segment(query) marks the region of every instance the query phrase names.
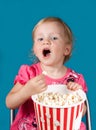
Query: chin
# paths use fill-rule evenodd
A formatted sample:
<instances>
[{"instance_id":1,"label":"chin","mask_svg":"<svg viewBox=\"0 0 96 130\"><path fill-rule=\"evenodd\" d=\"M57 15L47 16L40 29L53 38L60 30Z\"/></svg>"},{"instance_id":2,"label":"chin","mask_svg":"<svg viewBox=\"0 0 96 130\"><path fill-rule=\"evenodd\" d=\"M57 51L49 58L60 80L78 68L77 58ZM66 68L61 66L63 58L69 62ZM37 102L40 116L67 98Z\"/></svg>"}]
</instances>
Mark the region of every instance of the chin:
<instances>
[{"instance_id":1,"label":"chin","mask_svg":"<svg viewBox=\"0 0 96 130\"><path fill-rule=\"evenodd\" d=\"M52 62L43 62L44 65L49 66L53 66L55 64Z\"/></svg>"}]
</instances>

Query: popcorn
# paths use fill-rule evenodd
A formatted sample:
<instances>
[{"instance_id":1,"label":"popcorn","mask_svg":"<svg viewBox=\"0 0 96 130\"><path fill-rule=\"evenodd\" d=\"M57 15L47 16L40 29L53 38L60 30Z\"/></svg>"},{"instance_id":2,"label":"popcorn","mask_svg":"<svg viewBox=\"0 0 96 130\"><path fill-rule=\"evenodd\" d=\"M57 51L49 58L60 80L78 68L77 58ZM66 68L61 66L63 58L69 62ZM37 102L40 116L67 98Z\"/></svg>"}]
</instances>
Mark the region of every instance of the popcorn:
<instances>
[{"instance_id":1,"label":"popcorn","mask_svg":"<svg viewBox=\"0 0 96 130\"><path fill-rule=\"evenodd\" d=\"M47 72L45 71L43 71L42 74L47 75Z\"/></svg>"},{"instance_id":2,"label":"popcorn","mask_svg":"<svg viewBox=\"0 0 96 130\"><path fill-rule=\"evenodd\" d=\"M43 93L38 95L36 100L44 105L53 106L64 106L64 105L68 106L78 103L83 100L81 96L78 94L80 93L74 92L71 94L72 93L68 94L61 94L57 92L49 92L47 93Z\"/></svg>"}]
</instances>

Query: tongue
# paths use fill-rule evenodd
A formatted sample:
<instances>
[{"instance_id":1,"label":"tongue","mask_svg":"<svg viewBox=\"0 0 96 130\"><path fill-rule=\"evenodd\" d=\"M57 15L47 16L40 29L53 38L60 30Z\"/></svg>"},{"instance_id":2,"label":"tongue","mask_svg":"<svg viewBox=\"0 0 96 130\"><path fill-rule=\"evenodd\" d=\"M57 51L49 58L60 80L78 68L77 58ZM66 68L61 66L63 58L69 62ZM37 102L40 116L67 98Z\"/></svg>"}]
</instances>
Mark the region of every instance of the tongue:
<instances>
[{"instance_id":1,"label":"tongue","mask_svg":"<svg viewBox=\"0 0 96 130\"><path fill-rule=\"evenodd\" d=\"M46 58L50 53L50 50L44 50L43 53L43 54Z\"/></svg>"}]
</instances>

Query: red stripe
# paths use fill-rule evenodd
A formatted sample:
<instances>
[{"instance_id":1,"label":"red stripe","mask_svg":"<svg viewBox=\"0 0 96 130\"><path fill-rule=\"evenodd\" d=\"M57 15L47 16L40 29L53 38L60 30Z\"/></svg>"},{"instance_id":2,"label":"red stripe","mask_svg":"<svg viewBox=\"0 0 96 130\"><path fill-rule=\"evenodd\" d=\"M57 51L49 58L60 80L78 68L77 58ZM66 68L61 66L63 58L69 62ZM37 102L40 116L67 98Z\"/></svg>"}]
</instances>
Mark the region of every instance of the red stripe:
<instances>
[{"instance_id":1,"label":"red stripe","mask_svg":"<svg viewBox=\"0 0 96 130\"><path fill-rule=\"evenodd\" d=\"M68 108L64 108L64 130L67 130L67 118L68 112Z\"/></svg>"},{"instance_id":2,"label":"red stripe","mask_svg":"<svg viewBox=\"0 0 96 130\"><path fill-rule=\"evenodd\" d=\"M40 105L38 103L38 113L39 111L38 115L39 113L39 118L40 118L41 118L41 114ZM42 124L41 119L38 120L40 120L39 128L40 126L41 130L43 129L42 126Z\"/></svg>"},{"instance_id":3,"label":"red stripe","mask_svg":"<svg viewBox=\"0 0 96 130\"><path fill-rule=\"evenodd\" d=\"M39 120L38 119L37 108L37 106L35 102L34 104L35 114L37 125L38 125Z\"/></svg>"},{"instance_id":4,"label":"red stripe","mask_svg":"<svg viewBox=\"0 0 96 130\"><path fill-rule=\"evenodd\" d=\"M53 124L54 126L53 121L53 108L51 108L49 109L50 117L51 117L50 120L50 130L53 130Z\"/></svg>"},{"instance_id":5,"label":"red stripe","mask_svg":"<svg viewBox=\"0 0 96 130\"><path fill-rule=\"evenodd\" d=\"M74 107L72 107L71 109L71 113L70 124L70 128L69 126L70 129L68 130L72 130L73 123L74 113Z\"/></svg>"},{"instance_id":6,"label":"red stripe","mask_svg":"<svg viewBox=\"0 0 96 130\"><path fill-rule=\"evenodd\" d=\"M76 118L77 118L79 113L80 105L78 105L77 108L76 114Z\"/></svg>"},{"instance_id":7,"label":"red stripe","mask_svg":"<svg viewBox=\"0 0 96 130\"><path fill-rule=\"evenodd\" d=\"M47 120L46 111L46 107L43 107L43 112L45 123L44 121L45 127L44 125L45 129L46 130L47 130Z\"/></svg>"},{"instance_id":8,"label":"red stripe","mask_svg":"<svg viewBox=\"0 0 96 130\"><path fill-rule=\"evenodd\" d=\"M61 122L60 121L60 110L61 109L57 108L56 113L57 117L57 121ZM60 130L60 126L57 126L57 130ZM61 114L61 116L62 116L62 115Z\"/></svg>"},{"instance_id":9,"label":"red stripe","mask_svg":"<svg viewBox=\"0 0 96 130\"><path fill-rule=\"evenodd\" d=\"M83 102L81 105L80 113L82 111L84 104Z\"/></svg>"}]
</instances>

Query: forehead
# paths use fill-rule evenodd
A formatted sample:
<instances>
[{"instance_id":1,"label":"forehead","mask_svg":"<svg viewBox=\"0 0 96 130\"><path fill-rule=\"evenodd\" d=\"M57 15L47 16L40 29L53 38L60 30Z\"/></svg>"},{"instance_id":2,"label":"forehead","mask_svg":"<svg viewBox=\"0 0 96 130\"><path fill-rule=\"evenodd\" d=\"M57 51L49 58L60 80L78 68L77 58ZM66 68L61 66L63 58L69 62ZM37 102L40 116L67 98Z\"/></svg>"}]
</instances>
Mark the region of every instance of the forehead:
<instances>
[{"instance_id":1,"label":"forehead","mask_svg":"<svg viewBox=\"0 0 96 130\"><path fill-rule=\"evenodd\" d=\"M40 33L45 32L43 33L47 32L45 33L49 32L56 33L54 32L59 33L61 33L59 32L64 33L64 29L62 24L58 22L44 22L39 24L38 24L34 31L35 35L36 33Z\"/></svg>"}]
</instances>

